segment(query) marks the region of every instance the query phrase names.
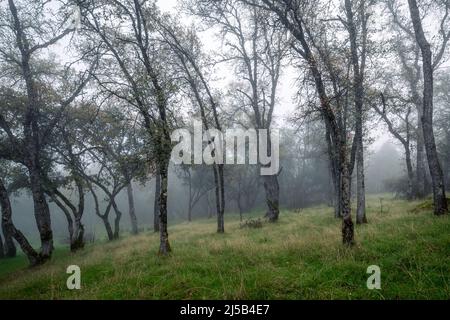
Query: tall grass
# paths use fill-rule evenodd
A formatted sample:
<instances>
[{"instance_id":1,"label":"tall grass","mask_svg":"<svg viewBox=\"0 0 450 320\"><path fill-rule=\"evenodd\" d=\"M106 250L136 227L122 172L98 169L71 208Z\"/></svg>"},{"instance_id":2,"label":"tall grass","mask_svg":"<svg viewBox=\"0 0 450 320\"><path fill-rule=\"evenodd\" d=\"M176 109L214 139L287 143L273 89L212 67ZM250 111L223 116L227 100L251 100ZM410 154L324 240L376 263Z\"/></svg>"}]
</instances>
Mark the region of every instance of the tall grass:
<instances>
[{"instance_id":1,"label":"tall grass","mask_svg":"<svg viewBox=\"0 0 450 320\"><path fill-rule=\"evenodd\" d=\"M340 221L333 218L333 209L326 207L317 207L298 212L282 211L280 223L266 224L260 229L241 229L238 216L226 216L226 235L215 234L215 219L175 225L169 229L173 254L169 257L157 257L158 236L150 232L111 243L105 243L88 246L84 251L74 254L59 250L53 260L46 265L34 270L26 268L26 261L21 257L0 263L0 298L20 299L24 298L39 299L433 299L450 299L450 217L434 217L431 211L411 211L419 204L393 200L384 200L382 213L379 199L373 196L368 203L368 214L369 224L356 227L356 246L348 249L341 245ZM66 267L73 264L80 266L82 271L82 290L70 291L66 288ZM367 290L367 269L371 264L380 266L382 273L382 290Z\"/></svg>"}]
</instances>

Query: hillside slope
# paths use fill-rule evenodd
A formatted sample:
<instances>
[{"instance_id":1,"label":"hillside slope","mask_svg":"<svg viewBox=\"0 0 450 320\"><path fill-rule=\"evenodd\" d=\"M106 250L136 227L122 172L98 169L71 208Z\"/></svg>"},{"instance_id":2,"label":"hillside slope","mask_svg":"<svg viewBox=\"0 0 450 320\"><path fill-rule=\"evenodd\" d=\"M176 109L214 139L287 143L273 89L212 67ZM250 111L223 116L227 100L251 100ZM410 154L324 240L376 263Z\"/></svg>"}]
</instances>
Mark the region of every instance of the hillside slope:
<instances>
[{"instance_id":1,"label":"hillside slope","mask_svg":"<svg viewBox=\"0 0 450 320\"><path fill-rule=\"evenodd\" d=\"M19 299L23 298L42 299L356 299L360 298L373 299L450 299L450 216L437 218L428 210L410 212L418 204L392 200L384 205L384 212L380 213L378 200L374 198L369 202L368 215L370 225L356 227L356 247L346 250L340 242L340 222L332 217L332 209L323 207L296 212L282 212L280 222L274 225L266 224L260 229L240 229L238 219L232 215L226 218L226 235L215 234L215 219L174 226L169 230L173 253L169 258L157 257L158 236L150 232L136 237L129 237L113 243L95 244L76 254L58 253L49 264L34 270L25 268L23 258L0 262L0 299ZM82 271L82 290L70 291L66 288L66 267L74 264L80 266ZM377 265L381 267L382 289L373 291L366 289L367 269L371 265Z\"/></svg>"}]
</instances>

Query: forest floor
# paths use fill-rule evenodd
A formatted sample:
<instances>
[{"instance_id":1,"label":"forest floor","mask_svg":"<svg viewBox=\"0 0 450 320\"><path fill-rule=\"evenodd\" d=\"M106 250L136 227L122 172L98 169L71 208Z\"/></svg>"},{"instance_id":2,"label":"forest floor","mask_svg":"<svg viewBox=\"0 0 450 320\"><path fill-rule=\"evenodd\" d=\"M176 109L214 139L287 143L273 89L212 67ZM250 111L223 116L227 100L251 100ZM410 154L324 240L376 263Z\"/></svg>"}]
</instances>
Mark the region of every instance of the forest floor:
<instances>
[{"instance_id":1,"label":"forest floor","mask_svg":"<svg viewBox=\"0 0 450 320\"><path fill-rule=\"evenodd\" d=\"M435 217L430 209L420 207L418 202L408 202L397 200L384 200L382 213L379 198L374 196L369 198L368 213L369 224L356 227L356 245L349 249L342 246L340 234L340 221L334 218L331 207L318 207L297 211L282 211L278 224L265 224L259 229L240 229L239 217L231 215L226 216L226 235L215 234L215 219L204 220L172 226L169 231L173 254L168 257L159 257L157 253L159 236L149 232L133 237L127 237L112 243L101 243L89 246L81 252L73 254L58 248L52 261L44 266L34 269L29 269L23 256L0 262L0 299L286 299L450 299L450 216ZM66 268L70 265L81 266L81 290L69 291L66 286ZM374 264L381 268L381 290L368 290L366 283L369 276L366 268Z\"/></svg>"}]
</instances>

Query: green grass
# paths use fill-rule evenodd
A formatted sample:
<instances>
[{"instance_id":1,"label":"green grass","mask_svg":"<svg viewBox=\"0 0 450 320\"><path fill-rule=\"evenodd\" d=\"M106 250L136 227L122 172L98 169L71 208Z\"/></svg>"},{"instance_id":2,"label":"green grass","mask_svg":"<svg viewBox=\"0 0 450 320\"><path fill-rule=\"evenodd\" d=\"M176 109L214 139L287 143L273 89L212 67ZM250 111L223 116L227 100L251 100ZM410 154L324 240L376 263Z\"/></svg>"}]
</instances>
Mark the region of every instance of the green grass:
<instances>
[{"instance_id":1,"label":"green grass","mask_svg":"<svg viewBox=\"0 0 450 320\"><path fill-rule=\"evenodd\" d=\"M28 269L24 257L0 261L0 298L17 299L29 298L34 299L450 299L450 216L435 217L430 210L412 210L420 204L384 199L382 214L377 197L369 200L368 213L369 224L356 227L356 246L349 249L341 246L340 221L333 218L333 210L324 206L304 210L299 213L282 211L280 223L266 224L260 229L239 229L238 216L226 216L226 235L215 234L216 227L214 219L176 225L170 228L170 239L173 250L171 257L157 257L158 236L151 232L113 242L93 245L74 255L59 248L50 264L34 269ZM73 264L80 265L82 272L82 290L70 291L66 288L66 267ZM367 269L371 265L379 265L382 272L382 289L373 291L366 289Z\"/></svg>"}]
</instances>

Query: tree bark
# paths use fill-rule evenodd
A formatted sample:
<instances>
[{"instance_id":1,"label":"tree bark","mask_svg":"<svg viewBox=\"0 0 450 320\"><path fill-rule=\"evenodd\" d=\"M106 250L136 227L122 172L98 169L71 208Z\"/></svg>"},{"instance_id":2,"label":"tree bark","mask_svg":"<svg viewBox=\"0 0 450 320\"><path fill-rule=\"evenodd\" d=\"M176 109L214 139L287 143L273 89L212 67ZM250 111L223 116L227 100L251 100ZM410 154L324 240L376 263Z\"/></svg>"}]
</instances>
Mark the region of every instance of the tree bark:
<instances>
[{"instance_id":1,"label":"tree bark","mask_svg":"<svg viewBox=\"0 0 450 320\"><path fill-rule=\"evenodd\" d=\"M278 177L275 175L271 176L264 176L263 178L264 182L264 186L266 194L266 200L268 208L266 215L270 222L277 222L279 217L279 188Z\"/></svg>"},{"instance_id":2,"label":"tree bark","mask_svg":"<svg viewBox=\"0 0 450 320\"><path fill-rule=\"evenodd\" d=\"M7 258L11 258L16 257L17 253L16 245L15 244L13 239L13 234L10 233L4 225L2 225L2 230L4 238L4 251L5 255Z\"/></svg>"},{"instance_id":3,"label":"tree bark","mask_svg":"<svg viewBox=\"0 0 450 320\"><path fill-rule=\"evenodd\" d=\"M269 221L273 223L278 221L279 217L279 193L280 191L278 179L278 172L276 175L266 176L262 176L265 191L267 208L266 217ZM270 138L270 131L268 135L267 151L268 154L272 152L272 142Z\"/></svg>"},{"instance_id":4,"label":"tree bark","mask_svg":"<svg viewBox=\"0 0 450 320\"><path fill-rule=\"evenodd\" d=\"M326 136L328 159L329 157L330 173L332 178L334 195L333 201L335 212L335 218L342 218L341 203L341 193L342 189L341 182L341 175L339 162L339 158L334 151L335 149L332 144L331 132L330 127L328 123L326 123Z\"/></svg>"},{"instance_id":5,"label":"tree bark","mask_svg":"<svg viewBox=\"0 0 450 320\"><path fill-rule=\"evenodd\" d=\"M438 156L433 129L433 95L434 87L432 55L431 47L426 38L422 25L419 9L416 0L408 0L411 18L414 28L416 40L422 52L423 70L424 82L423 105L422 126L428 162L432 180L434 204L434 214L441 215L448 213L448 206L445 191L445 186L442 168L439 161Z\"/></svg>"},{"instance_id":6,"label":"tree bark","mask_svg":"<svg viewBox=\"0 0 450 320\"><path fill-rule=\"evenodd\" d=\"M169 254L171 252L171 248L169 243L168 234L168 227L167 229L168 221L168 215L167 208L168 200L167 202L168 196L168 174L169 162L167 158L166 161L160 166L161 182L161 191L159 197L160 201L159 202L160 207L159 216L160 240L159 254L164 256Z\"/></svg>"},{"instance_id":7,"label":"tree bark","mask_svg":"<svg viewBox=\"0 0 450 320\"><path fill-rule=\"evenodd\" d=\"M412 165L411 154L410 150L409 145L405 147L405 158L407 170L408 182L408 200L412 200L414 197L414 186L413 188L414 180L414 174Z\"/></svg>"},{"instance_id":8,"label":"tree bark","mask_svg":"<svg viewBox=\"0 0 450 320\"><path fill-rule=\"evenodd\" d=\"M18 230L15 227L12 220L12 210L11 205L7 191L1 178L0 179L0 205L2 213L2 228L6 234L10 234L17 242L27 257L31 266L35 266L41 264L45 261L32 247L28 241L22 233Z\"/></svg>"},{"instance_id":9,"label":"tree bark","mask_svg":"<svg viewBox=\"0 0 450 320\"><path fill-rule=\"evenodd\" d=\"M70 239L70 248L72 252L75 252L83 248L84 248L84 227L81 220L84 212L84 191L80 176L74 179L77 186L79 197L79 203L77 208L73 205L69 199L56 188L51 188L51 186L47 192L48 194L63 212L65 215L68 222L68 227ZM70 210L73 214L73 219L70 212ZM58 200L61 198L62 202ZM69 208L68 210L66 206Z\"/></svg>"},{"instance_id":10,"label":"tree bark","mask_svg":"<svg viewBox=\"0 0 450 320\"><path fill-rule=\"evenodd\" d=\"M159 213L160 211L160 202L161 182L161 178L160 174L158 169L158 171L155 177L155 184L154 205L154 232L156 233L160 231Z\"/></svg>"},{"instance_id":11,"label":"tree bark","mask_svg":"<svg viewBox=\"0 0 450 320\"><path fill-rule=\"evenodd\" d=\"M192 220L192 211L193 203L192 186L192 178L191 173L189 167L188 169L189 181L189 185L188 187L189 191L189 195L188 212L188 222L191 222Z\"/></svg>"},{"instance_id":12,"label":"tree bark","mask_svg":"<svg viewBox=\"0 0 450 320\"><path fill-rule=\"evenodd\" d=\"M77 159L73 153L72 146L68 143L69 149L69 153L71 158L72 174L74 177L74 181L76 185L78 194L78 208L75 208L72 204L72 210L74 217L74 231L73 236L71 240L71 251L74 252L84 248L85 245L84 238L85 231L84 226L82 223L82 219L84 212L85 206L85 202L84 185L82 177L77 173Z\"/></svg>"},{"instance_id":13,"label":"tree bark","mask_svg":"<svg viewBox=\"0 0 450 320\"><path fill-rule=\"evenodd\" d=\"M133 235L137 235L139 233L137 219L135 211L135 206L133 190L132 183L130 182L127 186L127 194L128 198L129 212L131 227L132 233Z\"/></svg>"},{"instance_id":14,"label":"tree bark","mask_svg":"<svg viewBox=\"0 0 450 320\"><path fill-rule=\"evenodd\" d=\"M225 196L224 187L224 176L223 165L215 165L213 166L216 191L216 198L217 220L217 233L221 234L225 233L224 218L224 209L225 203L224 194Z\"/></svg>"},{"instance_id":15,"label":"tree bark","mask_svg":"<svg viewBox=\"0 0 450 320\"><path fill-rule=\"evenodd\" d=\"M360 63L357 42L357 34L351 0L345 0L345 4L347 16L347 28L350 36L351 56L353 71L353 85L355 109L355 135L356 143L357 181L357 223L360 224L367 223L366 214L365 191L364 160L363 129L363 115L364 93L364 71L363 67L364 61ZM363 45L361 57L364 59L365 52L364 43ZM365 23L363 21L363 28L362 33L364 37L364 27ZM367 18L363 15L361 15L363 20Z\"/></svg>"},{"instance_id":16,"label":"tree bark","mask_svg":"<svg viewBox=\"0 0 450 320\"><path fill-rule=\"evenodd\" d=\"M120 238L120 221L122 216L122 212L119 209L116 203L114 197L111 201L116 216L114 220L114 239L116 240Z\"/></svg>"},{"instance_id":17,"label":"tree bark","mask_svg":"<svg viewBox=\"0 0 450 320\"><path fill-rule=\"evenodd\" d=\"M419 116L418 125L417 143L416 166L416 191L417 197L422 198L426 196L427 192L427 188L428 182L427 184L426 163L426 155L424 138L423 133L423 127L421 117L422 119L422 107L418 111L418 118Z\"/></svg>"},{"instance_id":18,"label":"tree bark","mask_svg":"<svg viewBox=\"0 0 450 320\"><path fill-rule=\"evenodd\" d=\"M69 243L71 244L73 236L74 231L73 226L73 220L71 215L69 211L64 205L57 197L54 192L48 191L48 194L56 205L59 207L64 214L66 218L68 226L69 238Z\"/></svg>"},{"instance_id":19,"label":"tree bark","mask_svg":"<svg viewBox=\"0 0 450 320\"><path fill-rule=\"evenodd\" d=\"M109 242L114 240L114 233L111 225L109 221L108 217L102 217L102 220L104 224L107 234Z\"/></svg>"},{"instance_id":20,"label":"tree bark","mask_svg":"<svg viewBox=\"0 0 450 320\"><path fill-rule=\"evenodd\" d=\"M88 182L88 187L94 200L95 210L96 215L103 221L107 234L109 242L114 240L114 234L111 225L109 221L109 214L112 206L112 202L110 201L107 206L103 215L100 212L99 200L90 182Z\"/></svg>"},{"instance_id":21,"label":"tree bark","mask_svg":"<svg viewBox=\"0 0 450 320\"><path fill-rule=\"evenodd\" d=\"M342 219L342 240L344 245L350 246L354 244L354 226L351 215L351 201L350 197L351 181L351 177L348 166L346 159L346 149L344 145L341 152L341 159L344 159L342 167L341 165L342 178L341 197Z\"/></svg>"},{"instance_id":22,"label":"tree bark","mask_svg":"<svg viewBox=\"0 0 450 320\"><path fill-rule=\"evenodd\" d=\"M34 163L29 170L31 188L34 206L35 217L39 232L40 233L41 247L40 255L43 262L51 258L51 255L54 248L53 245L53 234L51 224L50 212L43 188L42 183L40 166L37 162L37 155L34 155Z\"/></svg>"},{"instance_id":23,"label":"tree bark","mask_svg":"<svg viewBox=\"0 0 450 320\"><path fill-rule=\"evenodd\" d=\"M3 244L3 242L1 234L0 235L0 259L3 259L5 256L5 252Z\"/></svg>"}]
</instances>

